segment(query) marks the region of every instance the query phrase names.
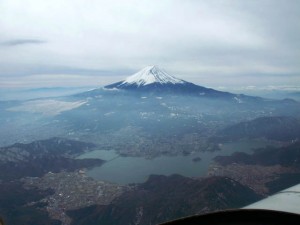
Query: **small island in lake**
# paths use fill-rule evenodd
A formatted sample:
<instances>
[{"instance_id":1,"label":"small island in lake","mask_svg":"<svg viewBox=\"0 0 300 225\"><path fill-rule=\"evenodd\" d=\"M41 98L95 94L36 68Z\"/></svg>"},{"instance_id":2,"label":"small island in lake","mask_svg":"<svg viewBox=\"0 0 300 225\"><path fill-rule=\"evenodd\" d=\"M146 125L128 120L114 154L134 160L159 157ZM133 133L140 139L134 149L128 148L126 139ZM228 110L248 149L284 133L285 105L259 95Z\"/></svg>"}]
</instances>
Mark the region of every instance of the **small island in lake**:
<instances>
[{"instance_id":1,"label":"small island in lake","mask_svg":"<svg viewBox=\"0 0 300 225\"><path fill-rule=\"evenodd\" d=\"M193 157L193 162L198 162L202 160L200 157L195 157L194 159Z\"/></svg>"}]
</instances>

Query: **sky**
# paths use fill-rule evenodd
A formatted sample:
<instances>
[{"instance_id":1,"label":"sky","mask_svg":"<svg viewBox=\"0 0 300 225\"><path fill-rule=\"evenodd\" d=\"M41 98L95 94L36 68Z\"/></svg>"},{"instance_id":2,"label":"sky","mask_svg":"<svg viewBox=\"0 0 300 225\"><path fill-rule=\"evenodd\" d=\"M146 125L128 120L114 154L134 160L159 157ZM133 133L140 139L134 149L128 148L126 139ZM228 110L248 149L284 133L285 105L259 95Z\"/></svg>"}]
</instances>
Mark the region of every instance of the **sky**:
<instances>
[{"instance_id":1,"label":"sky","mask_svg":"<svg viewBox=\"0 0 300 225\"><path fill-rule=\"evenodd\" d=\"M225 87L229 86L242 87L290 87L296 89L300 87L300 1L296 0L152 0L108 0L0 0L0 88L74 87L79 86L101 86L121 80L148 65L157 65L176 77L208 87Z\"/></svg>"}]
</instances>

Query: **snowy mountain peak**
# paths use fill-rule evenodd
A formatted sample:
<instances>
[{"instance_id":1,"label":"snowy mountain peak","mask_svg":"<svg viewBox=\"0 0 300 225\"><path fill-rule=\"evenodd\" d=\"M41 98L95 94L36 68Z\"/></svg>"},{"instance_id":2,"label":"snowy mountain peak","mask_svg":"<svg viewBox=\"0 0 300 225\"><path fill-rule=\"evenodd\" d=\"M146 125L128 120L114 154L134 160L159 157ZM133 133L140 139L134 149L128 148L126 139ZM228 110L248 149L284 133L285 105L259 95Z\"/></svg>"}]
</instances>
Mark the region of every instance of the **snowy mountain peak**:
<instances>
[{"instance_id":1,"label":"snowy mountain peak","mask_svg":"<svg viewBox=\"0 0 300 225\"><path fill-rule=\"evenodd\" d=\"M157 66L153 65L144 68L138 72L127 78L120 84L123 85L130 85L145 86L153 83L168 84L181 84L186 82L182 80L177 78L176 78L162 70Z\"/></svg>"},{"instance_id":2,"label":"snowy mountain peak","mask_svg":"<svg viewBox=\"0 0 300 225\"><path fill-rule=\"evenodd\" d=\"M158 66L151 65L144 68L138 72L121 81L105 86L104 87L105 89L116 90L137 91L135 92L152 93L150 94L158 93L160 94L165 93L169 94L173 93L180 94L190 94L198 96L209 97L226 97L231 99L237 96L230 93L218 91L210 88L206 88L177 78L160 69Z\"/></svg>"}]
</instances>

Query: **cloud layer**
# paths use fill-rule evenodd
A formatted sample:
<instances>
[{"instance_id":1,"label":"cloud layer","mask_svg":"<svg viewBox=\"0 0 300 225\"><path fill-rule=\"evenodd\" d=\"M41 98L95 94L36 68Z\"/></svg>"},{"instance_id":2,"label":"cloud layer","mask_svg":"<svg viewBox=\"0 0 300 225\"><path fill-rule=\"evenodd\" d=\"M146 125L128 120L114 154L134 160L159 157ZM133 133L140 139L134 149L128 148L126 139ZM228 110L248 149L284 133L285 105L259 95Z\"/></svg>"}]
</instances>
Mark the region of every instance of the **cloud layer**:
<instances>
[{"instance_id":1,"label":"cloud layer","mask_svg":"<svg viewBox=\"0 0 300 225\"><path fill-rule=\"evenodd\" d=\"M230 85L234 82L246 85L255 85L300 84L300 50L300 2L296 0L254 0L250 1L222 0L201 1L187 0L168 0L164 1L154 0L105 1L61 0L42 1L34 0L2 0L0 4L1 21L0 26L1 33L0 40L0 86L53 86L60 82L62 86L68 86L68 81L72 80L72 85L82 85L81 81L85 79L84 85L97 83L101 85L128 75L150 64L157 64L176 76L204 85ZM49 75L56 79L54 83L49 81ZM29 82L32 76L36 78L36 83Z\"/></svg>"}]
</instances>

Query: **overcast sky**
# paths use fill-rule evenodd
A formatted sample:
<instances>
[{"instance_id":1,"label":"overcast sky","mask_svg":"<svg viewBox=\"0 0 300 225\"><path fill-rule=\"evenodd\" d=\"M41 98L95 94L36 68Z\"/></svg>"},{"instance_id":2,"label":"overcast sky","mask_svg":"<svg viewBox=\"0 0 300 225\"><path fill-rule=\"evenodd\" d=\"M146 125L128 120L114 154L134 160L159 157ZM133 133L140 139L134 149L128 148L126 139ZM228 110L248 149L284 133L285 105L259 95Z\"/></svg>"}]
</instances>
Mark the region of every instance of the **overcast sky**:
<instances>
[{"instance_id":1,"label":"overcast sky","mask_svg":"<svg viewBox=\"0 0 300 225\"><path fill-rule=\"evenodd\" d=\"M118 81L148 65L157 65L176 77L209 87L226 86L300 86L300 0L188 0L105 0L0 0L0 88L15 87L88 86L103 85Z\"/></svg>"}]
</instances>

